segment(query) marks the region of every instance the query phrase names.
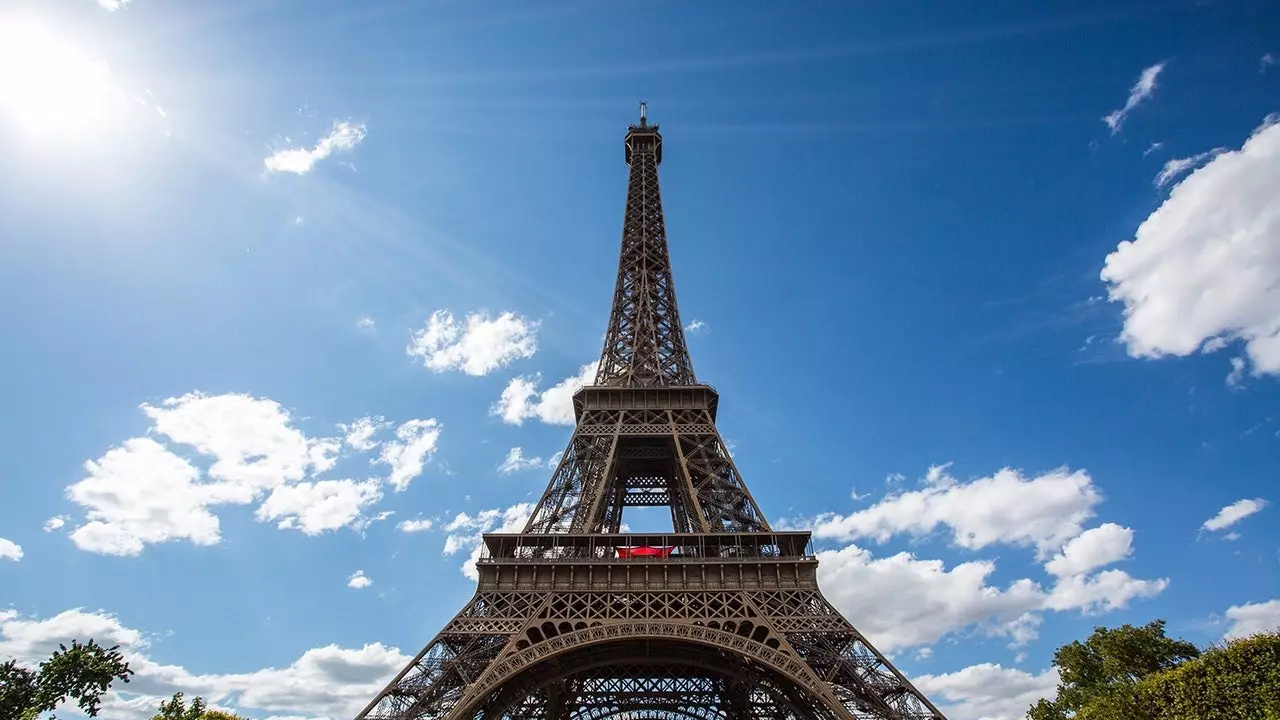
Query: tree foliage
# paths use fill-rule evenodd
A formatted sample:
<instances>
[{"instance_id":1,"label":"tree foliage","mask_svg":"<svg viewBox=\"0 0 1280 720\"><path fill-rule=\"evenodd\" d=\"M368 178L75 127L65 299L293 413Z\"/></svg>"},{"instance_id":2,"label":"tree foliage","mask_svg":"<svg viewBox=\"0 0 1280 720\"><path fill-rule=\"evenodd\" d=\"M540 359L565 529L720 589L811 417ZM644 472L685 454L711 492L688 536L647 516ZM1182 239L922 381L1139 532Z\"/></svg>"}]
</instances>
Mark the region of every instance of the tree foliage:
<instances>
[{"instance_id":1,"label":"tree foliage","mask_svg":"<svg viewBox=\"0 0 1280 720\"><path fill-rule=\"evenodd\" d=\"M170 700L161 702L158 713L151 720L200 720L205 710L205 703L202 697L195 697L189 706L185 704L183 692L179 692L174 694Z\"/></svg>"},{"instance_id":2,"label":"tree foliage","mask_svg":"<svg viewBox=\"0 0 1280 720\"><path fill-rule=\"evenodd\" d=\"M1242 720L1280 720L1280 633L1260 635L1201 652L1194 645L1164 636L1165 622L1159 620L1138 628L1128 625L1113 629L1097 627L1087 640L1062 646L1055 654L1053 661L1061 677L1056 700L1041 700L1027 711L1028 720Z\"/></svg>"},{"instance_id":3,"label":"tree foliage","mask_svg":"<svg viewBox=\"0 0 1280 720\"><path fill-rule=\"evenodd\" d=\"M34 671L21 666L14 660L6 661L0 668L0 717L9 718L32 719L45 712L51 712L68 699L75 699L82 712L90 717L96 717L101 704L101 697L116 679L127 683L133 673L117 646L106 648L91 639L85 644L73 639L70 649L64 644Z\"/></svg>"},{"instance_id":4,"label":"tree foliage","mask_svg":"<svg viewBox=\"0 0 1280 720\"><path fill-rule=\"evenodd\" d=\"M0 718L21 718L29 708L33 707L38 688L38 676L36 672L20 666L12 659L0 665Z\"/></svg>"},{"instance_id":5,"label":"tree foliage","mask_svg":"<svg viewBox=\"0 0 1280 720\"><path fill-rule=\"evenodd\" d=\"M196 696L189 705L185 704L183 693L179 692L174 694L170 700L162 702L158 712L151 720L243 720L238 716L217 709L208 709L203 698Z\"/></svg>"},{"instance_id":6,"label":"tree foliage","mask_svg":"<svg viewBox=\"0 0 1280 720\"><path fill-rule=\"evenodd\" d=\"M1144 716L1133 716L1155 720L1280 720L1280 632L1272 632L1234 641L1224 646L1209 649L1197 660L1185 663L1175 669L1155 675L1143 681L1136 689L1137 699L1153 710Z\"/></svg>"}]
</instances>

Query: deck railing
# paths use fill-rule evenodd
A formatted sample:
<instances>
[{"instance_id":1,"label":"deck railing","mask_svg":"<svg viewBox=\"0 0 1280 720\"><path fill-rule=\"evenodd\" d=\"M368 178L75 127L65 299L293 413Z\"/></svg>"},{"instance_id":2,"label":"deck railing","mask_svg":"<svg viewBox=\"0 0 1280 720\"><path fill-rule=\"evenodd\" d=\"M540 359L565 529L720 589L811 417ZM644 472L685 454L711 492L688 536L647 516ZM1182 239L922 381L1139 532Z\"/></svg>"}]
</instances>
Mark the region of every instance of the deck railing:
<instances>
[{"instance_id":1,"label":"deck railing","mask_svg":"<svg viewBox=\"0 0 1280 720\"><path fill-rule=\"evenodd\" d=\"M815 558L810 532L766 532L762 533L638 534L485 534L479 563L505 562L532 563L574 562L665 563L727 561L750 559L807 560Z\"/></svg>"}]
</instances>

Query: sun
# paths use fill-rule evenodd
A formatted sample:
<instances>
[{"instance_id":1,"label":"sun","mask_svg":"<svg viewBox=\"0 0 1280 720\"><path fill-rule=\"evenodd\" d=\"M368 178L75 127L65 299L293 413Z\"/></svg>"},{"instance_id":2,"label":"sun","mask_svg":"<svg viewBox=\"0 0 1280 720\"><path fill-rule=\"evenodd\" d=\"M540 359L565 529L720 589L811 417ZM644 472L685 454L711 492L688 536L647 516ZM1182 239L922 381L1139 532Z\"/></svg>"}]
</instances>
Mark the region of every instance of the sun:
<instances>
[{"instance_id":1,"label":"sun","mask_svg":"<svg viewBox=\"0 0 1280 720\"><path fill-rule=\"evenodd\" d=\"M34 20L0 17L0 116L27 133L61 138L80 136L106 126L124 96L113 84L109 68L106 64L83 53L71 39L60 37L46 25Z\"/></svg>"}]
</instances>

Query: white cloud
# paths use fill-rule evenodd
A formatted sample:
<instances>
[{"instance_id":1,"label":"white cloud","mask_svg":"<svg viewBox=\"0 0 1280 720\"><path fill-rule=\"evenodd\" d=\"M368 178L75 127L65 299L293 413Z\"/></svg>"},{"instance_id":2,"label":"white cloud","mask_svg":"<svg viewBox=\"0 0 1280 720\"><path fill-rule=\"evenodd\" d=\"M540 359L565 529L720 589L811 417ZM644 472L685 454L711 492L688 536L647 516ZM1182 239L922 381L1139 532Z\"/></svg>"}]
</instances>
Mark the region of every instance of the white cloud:
<instances>
[{"instance_id":1,"label":"white cloud","mask_svg":"<svg viewBox=\"0 0 1280 720\"><path fill-rule=\"evenodd\" d=\"M512 447L498 468L498 472L508 474L523 470L536 469L544 467L547 463L540 457L524 458L521 447Z\"/></svg>"},{"instance_id":2,"label":"white cloud","mask_svg":"<svg viewBox=\"0 0 1280 720\"><path fill-rule=\"evenodd\" d=\"M1195 169L1226 151L1226 148L1216 148L1188 157L1171 159L1166 162L1155 179L1154 184L1158 187L1163 187L1185 173Z\"/></svg>"},{"instance_id":3,"label":"white cloud","mask_svg":"<svg viewBox=\"0 0 1280 720\"><path fill-rule=\"evenodd\" d=\"M347 585L349 588L360 589L365 588L373 584L371 579L366 576L362 570L358 570L349 577Z\"/></svg>"},{"instance_id":4,"label":"white cloud","mask_svg":"<svg viewBox=\"0 0 1280 720\"><path fill-rule=\"evenodd\" d=\"M513 378L503 391L499 400L490 409L491 414L499 417L507 424L521 425L526 419L536 419L548 424L563 425L573 425L575 421L572 404L572 396L579 389L594 382L599 361L594 361L580 367L576 375L566 379L540 393L537 388L541 376Z\"/></svg>"},{"instance_id":5,"label":"white cloud","mask_svg":"<svg viewBox=\"0 0 1280 720\"><path fill-rule=\"evenodd\" d=\"M208 472L209 476L226 482L226 491L243 503L251 500L259 491L304 478L317 460L311 449L315 443L293 426L290 413L273 400L242 394L209 395L193 392L180 397L166 399L159 407L143 404L142 409L153 421L155 431L175 442L191 446L201 453L215 459Z\"/></svg>"},{"instance_id":6,"label":"white cloud","mask_svg":"<svg viewBox=\"0 0 1280 720\"><path fill-rule=\"evenodd\" d=\"M1028 708L1042 698L1055 698L1059 677L1054 667L1035 675L1013 668L1004 668L998 664L985 663L967 667L955 672L937 675L921 675L913 679L913 684L943 709L952 720L1022 720Z\"/></svg>"},{"instance_id":7,"label":"white cloud","mask_svg":"<svg viewBox=\"0 0 1280 720\"><path fill-rule=\"evenodd\" d=\"M1249 603L1242 605L1230 607L1226 612L1226 616L1230 624L1223 637L1226 640L1241 638L1260 633L1280 631L1280 598L1260 603Z\"/></svg>"},{"instance_id":8,"label":"white cloud","mask_svg":"<svg viewBox=\"0 0 1280 720\"><path fill-rule=\"evenodd\" d=\"M386 510L372 515L363 515L354 520L350 524L351 528L361 533L363 538L369 526L387 519L394 515L395 511Z\"/></svg>"},{"instance_id":9,"label":"white cloud","mask_svg":"<svg viewBox=\"0 0 1280 720\"><path fill-rule=\"evenodd\" d=\"M96 0L97 4L102 8L108 11L115 11L121 9L132 0Z\"/></svg>"},{"instance_id":10,"label":"white cloud","mask_svg":"<svg viewBox=\"0 0 1280 720\"><path fill-rule=\"evenodd\" d=\"M97 460L85 462L86 477L67 489L68 497L86 509L86 522L71 533L70 538L81 549L102 554L127 556L139 554L145 545L177 540L188 540L197 545L212 545L220 542L219 521L207 508L220 502L247 501L233 486L218 482L200 483L198 469L151 438L133 438L110 450Z\"/></svg>"},{"instance_id":11,"label":"white cloud","mask_svg":"<svg viewBox=\"0 0 1280 720\"><path fill-rule=\"evenodd\" d=\"M334 467L337 463L342 446L342 440L335 438L322 438L309 441L308 454L308 460L312 474L318 474L326 472Z\"/></svg>"},{"instance_id":12,"label":"white cloud","mask_svg":"<svg viewBox=\"0 0 1280 720\"><path fill-rule=\"evenodd\" d=\"M933 644L944 637L971 627L988 636L1006 637L1016 646L1036 638L1043 611L1078 611L1093 613L1126 607L1133 600L1157 595L1167 587L1168 580L1137 580L1118 570L1105 571L1095 576L1079 575L1060 579L1047 592L1039 582L1028 578L1016 579L1003 588L986 584L996 569L995 561L986 560L965 562L948 569L942 560L920 559L907 552L877 559L864 548L852 544L841 549L818 552L818 578L824 593L882 652Z\"/></svg>"},{"instance_id":13,"label":"white cloud","mask_svg":"<svg viewBox=\"0 0 1280 720\"><path fill-rule=\"evenodd\" d=\"M133 696L125 700L112 689L104 699L102 717L124 720L144 720L152 716L161 701L180 690L189 696L201 696L212 705L231 707L242 714L257 716L328 718L353 717L411 658L395 648L372 642L360 648L344 648L333 645L308 649L289 665L239 673L195 673L181 666L164 664L151 657L143 632L124 626L116 617L107 613L72 609L42 620L22 617L13 610L0 610L0 656L12 657L29 666L47 658L61 643L92 637L105 646L118 645L135 672L129 685L121 687Z\"/></svg>"},{"instance_id":14,"label":"white cloud","mask_svg":"<svg viewBox=\"0 0 1280 720\"><path fill-rule=\"evenodd\" d=\"M358 451L367 451L373 449L379 444L372 439L374 435L392 425L381 416L367 416L357 420L350 424L339 424L339 428L344 432L343 442L348 446Z\"/></svg>"},{"instance_id":15,"label":"white cloud","mask_svg":"<svg viewBox=\"0 0 1280 720\"><path fill-rule=\"evenodd\" d=\"M45 532L52 532L60 529L65 526L66 522L71 519L69 515L58 515L50 518L46 521L43 527Z\"/></svg>"},{"instance_id":16,"label":"white cloud","mask_svg":"<svg viewBox=\"0 0 1280 720\"><path fill-rule=\"evenodd\" d=\"M257 510L254 516L263 521L276 520L280 529L297 529L308 535L316 535L350 525L360 517L363 510L381 499L380 482L375 479L362 482L348 479L299 483L275 488Z\"/></svg>"},{"instance_id":17,"label":"white cloud","mask_svg":"<svg viewBox=\"0 0 1280 720\"><path fill-rule=\"evenodd\" d=\"M890 494L875 504L846 516L830 513L815 518L814 538L848 540L867 538L882 542L899 533L926 535L941 527L949 528L952 542L959 547L975 550L997 543L1036 547L1041 555L1051 552L1082 532L1081 524L1092 516L1094 507L1102 498L1086 472L1060 469L1032 478L1025 477L1016 470L1004 469L991 476L967 482L959 482L947 472L947 465L931 467L924 479L925 489Z\"/></svg>"},{"instance_id":18,"label":"white cloud","mask_svg":"<svg viewBox=\"0 0 1280 720\"><path fill-rule=\"evenodd\" d=\"M410 533L421 532L429 530L433 527L433 520L419 518L400 522L396 527L403 532Z\"/></svg>"},{"instance_id":19,"label":"white cloud","mask_svg":"<svg viewBox=\"0 0 1280 720\"><path fill-rule=\"evenodd\" d=\"M693 319L689 324L684 327L685 330L692 334L697 334L701 331L706 328L706 324L704 321L697 319Z\"/></svg>"},{"instance_id":20,"label":"white cloud","mask_svg":"<svg viewBox=\"0 0 1280 720\"><path fill-rule=\"evenodd\" d=\"M471 549L470 555L461 568L463 575L473 580L478 580L478 574L475 565L483 549L482 542L482 534L488 532L508 533L521 531L530 517L533 507L532 503L520 503L504 509L486 509L473 516L462 512L443 528L448 534L442 554L452 555L462 550Z\"/></svg>"},{"instance_id":21,"label":"white cloud","mask_svg":"<svg viewBox=\"0 0 1280 720\"><path fill-rule=\"evenodd\" d=\"M1164 144L1163 142L1152 142L1149 146L1143 153L1143 157L1145 157L1163 148Z\"/></svg>"},{"instance_id":22,"label":"white cloud","mask_svg":"<svg viewBox=\"0 0 1280 720\"><path fill-rule=\"evenodd\" d=\"M1139 225L1134 239L1122 242L1106 258L1100 277L1108 283L1110 300L1124 303L1124 324L1121 337L1131 356L1154 358L1170 355L1182 356L1215 350L1234 340L1242 341L1255 374L1280 374L1280 194L1274 191L1280 184L1280 117L1272 116L1237 150L1224 152L1180 181L1161 206Z\"/></svg>"},{"instance_id":23,"label":"white cloud","mask_svg":"<svg viewBox=\"0 0 1280 720\"><path fill-rule=\"evenodd\" d=\"M19 561L23 556L23 551L20 545L10 540L0 537L0 559L14 561Z\"/></svg>"},{"instance_id":24,"label":"white cloud","mask_svg":"<svg viewBox=\"0 0 1280 720\"><path fill-rule=\"evenodd\" d=\"M1242 499L1224 507L1214 516L1203 523L1201 527L1203 530L1216 531L1231 527L1243 519L1261 511L1269 504L1267 500L1260 498Z\"/></svg>"},{"instance_id":25,"label":"white cloud","mask_svg":"<svg viewBox=\"0 0 1280 720\"><path fill-rule=\"evenodd\" d=\"M996 569L993 561L976 561L959 564L948 570L941 560L921 560L906 552L877 559L868 551L855 545L850 545L839 550L818 552L818 576L824 594L884 653L900 648L932 644L951 632L974 625L982 625L989 634L1015 637L1024 632L1029 613L1043 605L1044 594L1038 583L1028 579L1017 580L1004 589L987 585L986 580Z\"/></svg>"},{"instance_id":26,"label":"white cloud","mask_svg":"<svg viewBox=\"0 0 1280 720\"><path fill-rule=\"evenodd\" d=\"M1014 579L1002 587L987 584L997 569L994 560L976 560L947 567L943 561L904 553L878 558L857 545L819 552L819 580L827 597L883 650L925 646L966 628L991 636L1006 637L1015 647L1036 637L1044 613L1074 611L1089 614L1125 607L1136 599L1154 596L1167 588L1168 580L1137 580L1121 570L1097 570L1131 555L1133 530L1109 523L1085 531L1081 524L1093 516L1101 495L1086 472L1062 469L1031 478L1008 469L971 481L959 481L944 464L931 466L921 480L921 489L895 492L869 507L846 516L829 514L817 517L814 538L847 540L867 538L883 542L899 532L921 537L944 527L953 544L973 551L999 544L1031 548L1049 575L1049 584L1029 578Z\"/></svg>"},{"instance_id":27,"label":"white cloud","mask_svg":"<svg viewBox=\"0 0 1280 720\"><path fill-rule=\"evenodd\" d=\"M376 322L372 317L360 317L356 322L357 329L372 334L376 334Z\"/></svg>"},{"instance_id":28,"label":"white cloud","mask_svg":"<svg viewBox=\"0 0 1280 720\"><path fill-rule=\"evenodd\" d=\"M1100 567L1122 560L1132 553L1133 530L1113 523L1106 523L1095 528L1087 530L1067 543L1057 555L1045 565L1045 569L1051 574L1059 577L1079 575Z\"/></svg>"},{"instance_id":29,"label":"white cloud","mask_svg":"<svg viewBox=\"0 0 1280 720\"><path fill-rule=\"evenodd\" d=\"M419 476L423 470L424 463L432 457L436 448L441 431L441 425L435 418L409 420L396 429L396 440L384 444L377 462L388 465L392 468L387 480L397 492L405 490L413 479Z\"/></svg>"},{"instance_id":30,"label":"white cloud","mask_svg":"<svg viewBox=\"0 0 1280 720\"><path fill-rule=\"evenodd\" d=\"M1225 379L1225 384L1230 388L1234 390L1240 389L1243 385L1244 379L1247 369L1247 363L1243 358L1237 357L1231 357L1230 362L1231 369ZM1210 352L1210 344L1221 341L1221 338L1215 338L1205 344L1205 352Z\"/></svg>"},{"instance_id":31,"label":"white cloud","mask_svg":"<svg viewBox=\"0 0 1280 720\"><path fill-rule=\"evenodd\" d=\"M278 150L264 159L264 164L268 172L288 172L298 174L305 174L311 171L318 162L328 157L336 151L347 151L352 149L364 139L367 133L364 124L345 121L339 121L334 123L328 134L321 138L313 148L289 148Z\"/></svg>"},{"instance_id":32,"label":"white cloud","mask_svg":"<svg viewBox=\"0 0 1280 720\"><path fill-rule=\"evenodd\" d=\"M456 321L449 311L441 310L433 313L424 328L413 333L405 352L410 356L420 358L425 366L433 371L460 370L469 375L482 376L501 368L518 359L532 357L537 351L536 333L540 323L506 312L492 319L484 312L467 314L464 326Z\"/></svg>"},{"instance_id":33,"label":"white cloud","mask_svg":"<svg viewBox=\"0 0 1280 720\"><path fill-rule=\"evenodd\" d=\"M184 539L198 545L215 545L221 540L219 521L211 509L222 504L250 505L266 497L256 513L257 519L312 534L360 521L360 510L380 498L378 481L325 480L318 482L303 482L335 467L342 441L337 438L309 438L294 426L291 415L276 402L243 394L206 395L195 392L154 405L140 406L153 422L151 436L132 438L85 465L86 477L67 488L67 497L84 508L86 521L69 535L80 549L105 554L127 556L140 554L146 545ZM211 460L206 471L160 442L161 437ZM49 520L48 529L57 529L67 520L61 517Z\"/></svg>"},{"instance_id":34,"label":"white cloud","mask_svg":"<svg viewBox=\"0 0 1280 720\"><path fill-rule=\"evenodd\" d=\"M1271 67L1280 64L1280 60L1274 54L1267 52L1259 59L1259 70L1264 73Z\"/></svg>"},{"instance_id":35,"label":"white cloud","mask_svg":"<svg viewBox=\"0 0 1280 720\"><path fill-rule=\"evenodd\" d=\"M1136 83L1132 87L1124 106L1106 115L1102 119L1110 129L1112 135L1119 133L1128 114L1153 93L1157 86L1157 79L1167 63L1161 62L1144 69Z\"/></svg>"},{"instance_id":36,"label":"white cloud","mask_svg":"<svg viewBox=\"0 0 1280 720\"><path fill-rule=\"evenodd\" d=\"M1090 615L1125 608L1132 600L1153 597L1164 591L1170 582L1166 579L1146 580L1134 579L1122 570L1108 570L1091 577L1080 575L1061 578L1051 591L1045 605L1046 609L1062 611L1077 609Z\"/></svg>"}]
</instances>

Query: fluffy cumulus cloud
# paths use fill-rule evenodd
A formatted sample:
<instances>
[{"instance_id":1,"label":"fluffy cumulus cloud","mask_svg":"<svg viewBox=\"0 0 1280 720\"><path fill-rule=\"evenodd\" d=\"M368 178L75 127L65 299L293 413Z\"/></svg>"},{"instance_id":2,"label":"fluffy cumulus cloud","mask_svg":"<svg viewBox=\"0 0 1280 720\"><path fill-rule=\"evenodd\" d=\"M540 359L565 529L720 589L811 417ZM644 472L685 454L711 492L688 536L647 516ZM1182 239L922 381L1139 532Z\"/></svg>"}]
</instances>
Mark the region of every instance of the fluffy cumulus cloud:
<instances>
[{"instance_id":1,"label":"fluffy cumulus cloud","mask_svg":"<svg viewBox=\"0 0 1280 720\"><path fill-rule=\"evenodd\" d=\"M215 458L208 471L209 476L226 484L226 492L238 497L251 498L258 490L302 479L317 459L312 447L318 443L327 448L331 444L329 440L311 441L292 424L292 415L275 401L243 394L208 395L200 393L190 393L181 397L167 399L160 406L142 405L142 409L152 420L155 432L177 443L191 446L200 453Z\"/></svg>"},{"instance_id":2,"label":"fluffy cumulus cloud","mask_svg":"<svg viewBox=\"0 0 1280 720\"><path fill-rule=\"evenodd\" d=\"M426 367L436 372L459 370L471 376L483 376L503 367L518 359L532 357L537 351L536 332L540 324L507 311L491 319L486 312L471 313L460 324L447 309L432 313L425 327L413 333L406 349L406 354L420 359Z\"/></svg>"},{"instance_id":3,"label":"fluffy cumulus cloud","mask_svg":"<svg viewBox=\"0 0 1280 720\"><path fill-rule=\"evenodd\" d=\"M953 544L972 551L998 543L1034 547L1043 555L1082 533L1082 524L1092 516L1101 496L1086 472L1061 469L1030 478L1015 470L1004 469L990 476L964 482L956 480L943 465L930 468L922 489L892 493L876 504L848 515L824 514L813 520L814 538L844 540L871 539L882 543L896 534L926 535L940 529L946 529Z\"/></svg>"},{"instance_id":4,"label":"fluffy cumulus cloud","mask_svg":"<svg viewBox=\"0 0 1280 720\"><path fill-rule=\"evenodd\" d=\"M43 527L45 532L53 532L60 529L65 526L67 521L71 519L70 516L64 515L58 515L50 518L46 521Z\"/></svg>"},{"instance_id":5,"label":"fluffy cumulus cloud","mask_svg":"<svg viewBox=\"0 0 1280 720\"><path fill-rule=\"evenodd\" d=\"M242 394L209 395L193 393L141 408L154 424L148 437L131 438L84 465L85 477L68 488L67 497L84 509L85 520L69 534L79 548L97 553L126 556L139 554L147 544L184 540L199 545L215 545L221 540L217 506L258 504L255 514L258 520L313 535L345 526L365 525L364 511L382 497L379 479L317 479L336 465L344 439L332 437L310 438L297 428L290 413L273 400ZM392 452L392 484L400 488L421 470L421 432L417 429L424 424L432 427L431 447L440 431L434 420L411 420L400 427L411 448L396 446ZM368 418L348 426L347 445L363 451L375 447L364 433ZM67 520L63 515L50 520L47 529L59 529Z\"/></svg>"},{"instance_id":6,"label":"fluffy cumulus cloud","mask_svg":"<svg viewBox=\"0 0 1280 720\"><path fill-rule=\"evenodd\" d=\"M1252 603L1230 607L1226 612L1226 617L1229 624L1223 638L1227 640L1245 637L1259 633L1280 631L1280 599L1274 599L1266 602Z\"/></svg>"},{"instance_id":7,"label":"fluffy cumulus cloud","mask_svg":"<svg viewBox=\"0 0 1280 720\"><path fill-rule=\"evenodd\" d=\"M528 458L523 455L523 451L521 447L512 447L502 462L498 467L498 471L504 474L508 474L524 470L538 469L544 467L548 464L539 456Z\"/></svg>"},{"instance_id":8,"label":"fluffy cumulus cloud","mask_svg":"<svg viewBox=\"0 0 1280 720\"><path fill-rule=\"evenodd\" d=\"M308 174L317 163L336 152L349 151L356 147L366 136L367 132L363 123L355 123L347 121L339 121L334 123L329 132L309 148L285 148L277 150L264 158L264 166L268 172L285 172L297 174Z\"/></svg>"},{"instance_id":9,"label":"fluffy cumulus cloud","mask_svg":"<svg viewBox=\"0 0 1280 720\"><path fill-rule=\"evenodd\" d=\"M240 499L240 489L225 482L200 482L200 470L151 438L133 438L110 450L99 459L85 463L86 477L68 488L68 498L85 508L86 522L71 532L71 538L81 549L109 555L137 555L145 545L185 539L197 545L212 545L221 541L219 519L208 510L213 505Z\"/></svg>"},{"instance_id":10,"label":"fluffy cumulus cloud","mask_svg":"<svg viewBox=\"0 0 1280 720\"><path fill-rule=\"evenodd\" d=\"M1254 499L1242 499L1224 507L1216 514L1202 524L1202 529L1209 531L1218 531L1232 526L1244 519L1263 510L1269 503L1266 499L1256 498Z\"/></svg>"},{"instance_id":11,"label":"fluffy cumulus cloud","mask_svg":"<svg viewBox=\"0 0 1280 720\"><path fill-rule=\"evenodd\" d=\"M179 690L189 696L202 696L212 705L230 708L249 717L353 717L411 658L398 650L375 642L356 649L331 645L309 649L287 666L260 669L239 673L199 673L181 666L165 664L152 657L145 633L124 625L112 614L74 609L43 619L24 617L11 610L0 611L0 655L30 666L44 659L61 643L92 637L105 645L118 645L136 673L129 684L119 687L130 694L123 697L114 690L107 692L100 716L122 720L145 720L153 715L160 702Z\"/></svg>"},{"instance_id":12,"label":"fluffy cumulus cloud","mask_svg":"<svg viewBox=\"0 0 1280 720\"><path fill-rule=\"evenodd\" d=\"M545 390L538 391L540 376L513 378L503 391L497 403L492 406L490 412L508 424L521 425L526 420L535 419L547 424L560 425L573 425L575 421L571 397L579 389L594 382L598 366L597 360L580 367L576 374Z\"/></svg>"},{"instance_id":13,"label":"fluffy cumulus cloud","mask_svg":"<svg viewBox=\"0 0 1280 720\"><path fill-rule=\"evenodd\" d=\"M1103 571L1092 576L1077 575L1060 578L1052 588L1045 602L1044 608L1049 610L1064 611L1078 610L1085 614L1099 614L1125 608L1134 600L1154 597L1168 588L1169 580L1165 578L1146 580L1133 578L1126 571L1113 569Z\"/></svg>"},{"instance_id":14,"label":"fluffy cumulus cloud","mask_svg":"<svg viewBox=\"0 0 1280 720\"><path fill-rule=\"evenodd\" d=\"M1157 86L1158 77L1165 67L1167 63L1161 62L1144 69L1135 83L1132 87L1124 105L1103 117L1103 121L1109 128L1112 135L1119 133L1125 120L1132 111L1153 94Z\"/></svg>"},{"instance_id":15,"label":"fluffy cumulus cloud","mask_svg":"<svg viewBox=\"0 0 1280 720\"><path fill-rule=\"evenodd\" d=\"M448 533L443 551L443 555L452 555L460 551L471 550L470 555L461 568L462 573L471 580L478 580L478 573L475 566L483 549L482 534L488 532L510 533L520 531L528 521L533 508L532 503L520 503L504 509L490 509L481 511L473 516L464 512L459 514L442 529Z\"/></svg>"},{"instance_id":16,"label":"fluffy cumulus cloud","mask_svg":"<svg viewBox=\"0 0 1280 720\"><path fill-rule=\"evenodd\" d=\"M1017 580L1003 589L986 584L995 569L995 562L977 561L962 563L948 570L941 560L918 559L907 552L877 559L868 551L854 544L840 549L818 553L819 582L825 594L881 651L888 652L901 648L932 644L952 631L978 625L987 634L1012 638L1017 643L1034 638L1035 622L1031 612L1044 606L1044 592L1038 584L1028 579Z\"/></svg>"},{"instance_id":17,"label":"fluffy cumulus cloud","mask_svg":"<svg viewBox=\"0 0 1280 720\"><path fill-rule=\"evenodd\" d=\"M1054 697L1059 679L1056 669L1050 669L1036 675L1014 668L1004 668L997 664L986 663L970 666L955 672L937 675L922 675L914 678L913 683L951 718L958 720L1022 720L1028 708L1040 699Z\"/></svg>"},{"instance_id":18,"label":"fluffy cumulus cloud","mask_svg":"<svg viewBox=\"0 0 1280 720\"><path fill-rule=\"evenodd\" d=\"M0 560L19 561L23 556L23 551L20 545L6 538L0 538Z\"/></svg>"},{"instance_id":19,"label":"fluffy cumulus cloud","mask_svg":"<svg viewBox=\"0 0 1280 720\"><path fill-rule=\"evenodd\" d=\"M1213 352L1240 340L1253 374L1280 375L1280 194L1274 191L1280 184L1280 118L1272 116L1237 150L1222 152L1174 186L1165 202L1140 224L1133 239L1122 242L1106 258L1100 277L1108 284L1110 300L1123 304L1124 323L1121 338L1131 356L1151 358ZM1236 374L1244 375L1243 361Z\"/></svg>"},{"instance_id":20,"label":"fluffy cumulus cloud","mask_svg":"<svg viewBox=\"0 0 1280 720\"><path fill-rule=\"evenodd\" d=\"M397 491L404 491L411 481L423 472L424 463L431 458L435 451L441 431L441 424L434 419L408 421L396 429L395 440L384 444L376 462L390 466L391 470L387 480Z\"/></svg>"},{"instance_id":21,"label":"fluffy cumulus cloud","mask_svg":"<svg viewBox=\"0 0 1280 720\"><path fill-rule=\"evenodd\" d=\"M349 480L323 480L315 482L304 482L275 488L258 508L254 516L263 521L275 521L280 529L297 529L308 535L316 535L349 525L362 516L362 512L383 497L379 481L375 479L361 482Z\"/></svg>"},{"instance_id":22,"label":"fluffy cumulus cloud","mask_svg":"<svg viewBox=\"0 0 1280 720\"><path fill-rule=\"evenodd\" d=\"M373 581L364 574L363 570L357 570L348 578L347 587L355 589L362 589L368 587L373 584Z\"/></svg>"},{"instance_id":23,"label":"fluffy cumulus cloud","mask_svg":"<svg viewBox=\"0 0 1280 720\"><path fill-rule=\"evenodd\" d=\"M1129 556L1132 551L1133 530L1113 523L1106 523L1095 528L1089 529L1071 540L1045 565L1045 569L1051 574L1059 577L1080 575L1096 568L1112 564Z\"/></svg>"},{"instance_id":24,"label":"fluffy cumulus cloud","mask_svg":"<svg viewBox=\"0 0 1280 720\"><path fill-rule=\"evenodd\" d=\"M1015 579L1003 588L987 583L997 566L993 560L968 561L948 569L941 560L920 559L907 552L879 559L855 544L819 553L819 581L826 596L882 651L932 644L951 634L970 628L988 636L1008 638L1011 645L1020 645L1037 637L1041 614L1046 611L1076 611L1091 614L1123 608L1136 599L1152 597L1165 590L1168 580L1137 580L1121 570L1107 570L1092 576L1082 574L1060 578L1049 588L1030 578Z\"/></svg>"},{"instance_id":25,"label":"fluffy cumulus cloud","mask_svg":"<svg viewBox=\"0 0 1280 720\"><path fill-rule=\"evenodd\" d=\"M1030 478L1010 470L965 482L951 476L948 465L937 465L925 472L920 489L894 492L872 506L848 515L818 516L813 535L820 540L872 539L881 542L896 534L928 535L942 528L953 545L974 551L998 545L1028 548L1045 567L1046 579L1020 578L1001 586L989 583L997 568L994 560L980 559L948 566L942 561L904 553L880 557L855 544L819 552L819 581L830 600L882 649L919 648L966 629L990 636L1007 638L1012 646L1036 638L1043 613L1073 611L1090 615L1124 607L1135 600L1155 596L1167 588L1167 579L1140 580L1119 569L1102 569L1131 555L1134 531L1109 522L1087 530L1083 528L1101 497L1086 472L1061 470Z\"/></svg>"}]
</instances>

